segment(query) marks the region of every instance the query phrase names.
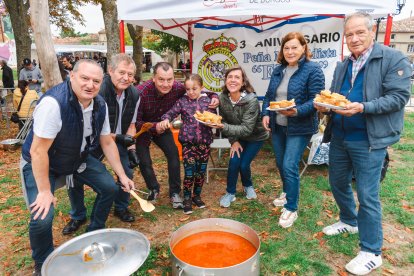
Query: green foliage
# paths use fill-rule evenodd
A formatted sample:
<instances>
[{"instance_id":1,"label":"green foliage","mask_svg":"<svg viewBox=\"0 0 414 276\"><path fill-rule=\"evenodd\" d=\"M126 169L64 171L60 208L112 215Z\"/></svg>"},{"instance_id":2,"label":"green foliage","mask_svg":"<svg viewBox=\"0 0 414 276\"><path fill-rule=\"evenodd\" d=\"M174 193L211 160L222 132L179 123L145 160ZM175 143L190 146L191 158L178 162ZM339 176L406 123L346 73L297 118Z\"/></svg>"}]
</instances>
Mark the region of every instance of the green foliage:
<instances>
[{"instance_id":1,"label":"green foliage","mask_svg":"<svg viewBox=\"0 0 414 276\"><path fill-rule=\"evenodd\" d=\"M182 52L183 51L188 51L188 44L187 40L181 38L170 34L154 30L151 32L159 37L159 40L156 44L154 41L151 47L147 47L156 51L160 53L169 50L177 54Z\"/></svg>"},{"instance_id":2,"label":"green foliage","mask_svg":"<svg viewBox=\"0 0 414 276\"><path fill-rule=\"evenodd\" d=\"M84 33L76 32L72 29L67 29L69 30L61 30L60 35L61 38L72 37L85 37L89 34L88 33Z\"/></svg>"}]
</instances>

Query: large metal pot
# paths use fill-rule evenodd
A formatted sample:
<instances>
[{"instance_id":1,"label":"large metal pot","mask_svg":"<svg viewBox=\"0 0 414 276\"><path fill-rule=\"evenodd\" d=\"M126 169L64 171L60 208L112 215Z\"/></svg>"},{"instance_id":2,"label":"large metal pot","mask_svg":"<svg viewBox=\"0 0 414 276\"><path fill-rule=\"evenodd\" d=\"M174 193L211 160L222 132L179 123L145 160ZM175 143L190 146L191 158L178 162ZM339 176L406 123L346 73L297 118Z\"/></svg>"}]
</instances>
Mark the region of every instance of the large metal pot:
<instances>
[{"instance_id":1,"label":"large metal pot","mask_svg":"<svg viewBox=\"0 0 414 276\"><path fill-rule=\"evenodd\" d=\"M221 276L259 275L260 269L259 261L260 245L260 240L256 232L248 226L237 221L219 218L209 218L191 222L181 227L173 233L170 239L169 245L171 253L172 269L172 274L182 276L186 275ZM254 255L245 261L233 266L222 268L205 268L191 265L176 257L172 250L177 243L188 236L205 231L220 231L232 233L240 236L246 239L254 245L257 249Z\"/></svg>"},{"instance_id":2,"label":"large metal pot","mask_svg":"<svg viewBox=\"0 0 414 276\"><path fill-rule=\"evenodd\" d=\"M42 276L49 276L62 275L69 276L89 275L110 276L116 275L118 276L129 275L136 271L144 262L148 256L150 249L150 245L148 239L142 234L133 230L118 228L109 228L86 233L68 241L57 248L48 256L42 267Z\"/></svg>"}]
</instances>

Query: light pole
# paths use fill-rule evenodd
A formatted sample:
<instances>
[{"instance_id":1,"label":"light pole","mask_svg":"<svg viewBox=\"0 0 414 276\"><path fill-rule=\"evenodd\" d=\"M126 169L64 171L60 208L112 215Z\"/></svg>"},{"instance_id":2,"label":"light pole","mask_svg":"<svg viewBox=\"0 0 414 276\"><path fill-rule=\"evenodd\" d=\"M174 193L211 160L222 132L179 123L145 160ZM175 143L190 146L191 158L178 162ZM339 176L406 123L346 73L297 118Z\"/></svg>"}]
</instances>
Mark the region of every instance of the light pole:
<instances>
[{"instance_id":1,"label":"light pole","mask_svg":"<svg viewBox=\"0 0 414 276\"><path fill-rule=\"evenodd\" d=\"M392 15L399 15L404 6L405 6L406 0L397 0L397 7L395 13ZM378 34L381 21L387 18L383 17L381 17L376 19L377 26L375 40L377 41Z\"/></svg>"}]
</instances>

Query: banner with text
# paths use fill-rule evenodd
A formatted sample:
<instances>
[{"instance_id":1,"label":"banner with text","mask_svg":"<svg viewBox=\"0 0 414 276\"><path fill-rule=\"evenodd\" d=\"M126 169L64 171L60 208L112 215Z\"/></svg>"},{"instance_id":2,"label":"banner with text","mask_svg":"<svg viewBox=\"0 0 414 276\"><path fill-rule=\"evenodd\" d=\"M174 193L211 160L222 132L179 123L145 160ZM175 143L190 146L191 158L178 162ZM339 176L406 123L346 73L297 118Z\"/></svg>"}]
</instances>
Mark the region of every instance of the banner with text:
<instances>
[{"instance_id":1,"label":"banner with text","mask_svg":"<svg viewBox=\"0 0 414 276\"><path fill-rule=\"evenodd\" d=\"M258 96L264 96L266 92L273 69L276 65L277 55L280 50L282 38L288 33L293 31L301 32L304 36L313 55L312 60L319 63L325 74L327 88L329 89L336 63L341 58L342 46L343 18L323 16L302 17L301 20L276 22L273 27L265 31L234 24L226 26L206 26L198 24L194 28L193 64L193 72L202 76L205 88L211 91L218 92L222 91L224 73L226 69L238 64L244 69Z\"/></svg>"}]
</instances>

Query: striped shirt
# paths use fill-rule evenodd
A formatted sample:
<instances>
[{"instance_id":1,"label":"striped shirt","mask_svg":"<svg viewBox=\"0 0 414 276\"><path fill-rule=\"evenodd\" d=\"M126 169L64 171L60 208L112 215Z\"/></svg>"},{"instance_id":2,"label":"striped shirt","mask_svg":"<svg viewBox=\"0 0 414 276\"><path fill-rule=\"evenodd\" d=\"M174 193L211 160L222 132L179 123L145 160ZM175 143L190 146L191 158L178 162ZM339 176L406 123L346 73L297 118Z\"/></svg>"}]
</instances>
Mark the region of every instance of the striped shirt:
<instances>
[{"instance_id":1,"label":"striped shirt","mask_svg":"<svg viewBox=\"0 0 414 276\"><path fill-rule=\"evenodd\" d=\"M372 42L372 45L361 54L357 59L351 54L349 58L353 62L352 65L352 77L351 84L353 85L354 82L358 73L364 65L365 63L368 59L373 49L374 44Z\"/></svg>"}]
</instances>

